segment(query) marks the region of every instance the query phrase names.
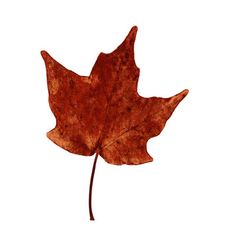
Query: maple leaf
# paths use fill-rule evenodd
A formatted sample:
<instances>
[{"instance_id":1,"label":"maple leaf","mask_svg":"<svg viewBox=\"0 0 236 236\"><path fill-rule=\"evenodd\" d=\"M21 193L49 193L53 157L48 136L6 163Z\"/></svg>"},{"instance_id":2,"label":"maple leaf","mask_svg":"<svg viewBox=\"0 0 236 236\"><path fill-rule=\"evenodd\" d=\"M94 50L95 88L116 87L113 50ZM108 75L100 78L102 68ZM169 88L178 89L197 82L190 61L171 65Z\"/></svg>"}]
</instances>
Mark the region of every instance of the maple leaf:
<instances>
[{"instance_id":1,"label":"maple leaf","mask_svg":"<svg viewBox=\"0 0 236 236\"><path fill-rule=\"evenodd\" d=\"M56 118L56 127L47 133L48 138L52 140L57 145L72 153L81 155L90 156L96 153L90 184L90 209L91 207L91 194L93 178L98 155L104 158L106 162L117 165L126 164L131 165L147 163L153 160L147 151L146 146L148 140L152 137L159 135L163 129L167 121L177 106L187 94L189 90L185 90L175 96L168 98L155 97L145 98L141 96L137 93L137 86L139 75L139 68L136 66L134 58L134 44L137 31L136 25L131 30L121 45L111 53L100 53L95 63L89 76L81 76L67 69L51 57L46 51L42 51L41 53L46 65L49 100L50 107ZM90 219L94 219L91 208L90 210Z\"/></svg>"}]
</instances>

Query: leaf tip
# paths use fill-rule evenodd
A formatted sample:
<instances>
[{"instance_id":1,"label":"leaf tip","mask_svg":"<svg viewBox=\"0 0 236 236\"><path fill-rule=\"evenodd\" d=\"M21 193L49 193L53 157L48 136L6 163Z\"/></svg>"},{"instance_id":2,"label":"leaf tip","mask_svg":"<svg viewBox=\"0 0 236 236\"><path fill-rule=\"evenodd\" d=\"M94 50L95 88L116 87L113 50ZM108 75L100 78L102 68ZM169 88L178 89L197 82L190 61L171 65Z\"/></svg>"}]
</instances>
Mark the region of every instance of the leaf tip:
<instances>
[{"instance_id":1,"label":"leaf tip","mask_svg":"<svg viewBox=\"0 0 236 236\"><path fill-rule=\"evenodd\" d=\"M128 34L127 38L125 39L131 39L133 42L135 40L138 29L138 27L137 26L133 26Z\"/></svg>"},{"instance_id":2,"label":"leaf tip","mask_svg":"<svg viewBox=\"0 0 236 236\"><path fill-rule=\"evenodd\" d=\"M181 93L183 97L188 96L186 95L190 92L188 91L190 90L186 89L181 92Z\"/></svg>"},{"instance_id":3,"label":"leaf tip","mask_svg":"<svg viewBox=\"0 0 236 236\"><path fill-rule=\"evenodd\" d=\"M133 26L129 32L125 39L122 43L118 48L122 48L125 47L127 51L127 48L131 48L129 49L133 50L134 44L135 41L138 28L137 26Z\"/></svg>"},{"instance_id":4,"label":"leaf tip","mask_svg":"<svg viewBox=\"0 0 236 236\"><path fill-rule=\"evenodd\" d=\"M174 108L186 97L189 92L189 91L190 90L186 89L181 92L173 96L168 99L168 104L169 104Z\"/></svg>"},{"instance_id":5,"label":"leaf tip","mask_svg":"<svg viewBox=\"0 0 236 236\"><path fill-rule=\"evenodd\" d=\"M39 53L41 53L41 55L43 58L45 60L48 54L45 50L43 50Z\"/></svg>"},{"instance_id":6,"label":"leaf tip","mask_svg":"<svg viewBox=\"0 0 236 236\"><path fill-rule=\"evenodd\" d=\"M137 33L138 29L138 27L137 26L133 26L131 29L131 32L136 33Z\"/></svg>"}]
</instances>

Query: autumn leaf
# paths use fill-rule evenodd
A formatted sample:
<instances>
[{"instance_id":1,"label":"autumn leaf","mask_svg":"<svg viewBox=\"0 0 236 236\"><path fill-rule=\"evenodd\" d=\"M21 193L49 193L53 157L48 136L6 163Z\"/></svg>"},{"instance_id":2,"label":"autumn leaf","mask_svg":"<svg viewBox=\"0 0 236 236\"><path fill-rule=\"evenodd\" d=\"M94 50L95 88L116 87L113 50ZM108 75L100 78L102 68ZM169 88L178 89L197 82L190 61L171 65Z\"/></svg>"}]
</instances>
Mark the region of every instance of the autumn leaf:
<instances>
[{"instance_id":1,"label":"autumn leaf","mask_svg":"<svg viewBox=\"0 0 236 236\"><path fill-rule=\"evenodd\" d=\"M95 63L89 76L81 76L67 69L51 57L46 51L42 51L41 53L46 65L49 100L50 107L56 118L56 127L47 133L48 138L56 144L69 152L86 156L90 156L96 153L90 184L90 219L94 219L92 212L91 205L92 184L97 158L99 154L107 163L118 165L126 164L131 165L143 164L152 161L152 157L148 153L146 147L147 141L152 137L159 135L176 107L187 94L189 90L185 90L175 96L168 98L153 97L145 98L139 95L137 91L137 86L139 75L139 68L136 66L134 58L134 44L137 31L137 27L133 27L126 38L120 46L111 53L100 53Z\"/></svg>"}]
</instances>

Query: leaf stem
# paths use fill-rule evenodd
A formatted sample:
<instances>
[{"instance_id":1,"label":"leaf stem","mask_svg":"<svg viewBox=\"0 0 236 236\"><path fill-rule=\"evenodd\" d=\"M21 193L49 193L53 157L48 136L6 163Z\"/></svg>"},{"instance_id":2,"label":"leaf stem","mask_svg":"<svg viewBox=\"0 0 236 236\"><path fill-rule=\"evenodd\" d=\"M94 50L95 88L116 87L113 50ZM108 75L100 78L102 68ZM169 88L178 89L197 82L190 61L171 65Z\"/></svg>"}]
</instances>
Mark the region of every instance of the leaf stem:
<instances>
[{"instance_id":1,"label":"leaf stem","mask_svg":"<svg viewBox=\"0 0 236 236\"><path fill-rule=\"evenodd\" d=\"M98 156L98 152L96 152L96 153L93 165L91 176L90 180L89 195L89 208L90 220L93 221L95 220L93 215L92 206L92 192L93 182L96 166Z\"/></svg>"}]
</instances>

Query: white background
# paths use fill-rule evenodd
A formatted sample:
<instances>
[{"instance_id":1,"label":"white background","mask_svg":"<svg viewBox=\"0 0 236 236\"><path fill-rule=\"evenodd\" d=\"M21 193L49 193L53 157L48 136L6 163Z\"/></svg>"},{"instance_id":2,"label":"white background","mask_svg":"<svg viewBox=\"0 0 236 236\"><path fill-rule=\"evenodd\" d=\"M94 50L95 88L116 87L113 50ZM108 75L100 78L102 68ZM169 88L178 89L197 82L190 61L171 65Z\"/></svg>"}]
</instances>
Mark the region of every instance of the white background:
<instances>
[{"instance_id":1,"label":"white background","mask_svg":"<svg viewBox=\"0 0 236 236\"><path fill-rule=\"evenodd\" d=\"M236 6L235 1L200 0L196 1L71 1L0 1L0 236L60 236L97 235L200 236L236 236L236 187L235 114L236 46ZM136 62L141 70L138 91L144 97L154 96L169 97L188 87L190 93L176 110L160 136L152 139L148 142L148 151L154 158L154 162L138 166L116 166L107 164L102 158L98 160L94 183L93 208L96 221L90 223L87 204L89 182L93 158L74 155L67 152L52 143L46 136L46 132L54 127L56 121L49 108L44 64L39 52L44 49L65 66L81 75L88 75L100 51L111 52L121 43L133 25L139 26L135 47Z\"/></svg>"}]
</instances>

